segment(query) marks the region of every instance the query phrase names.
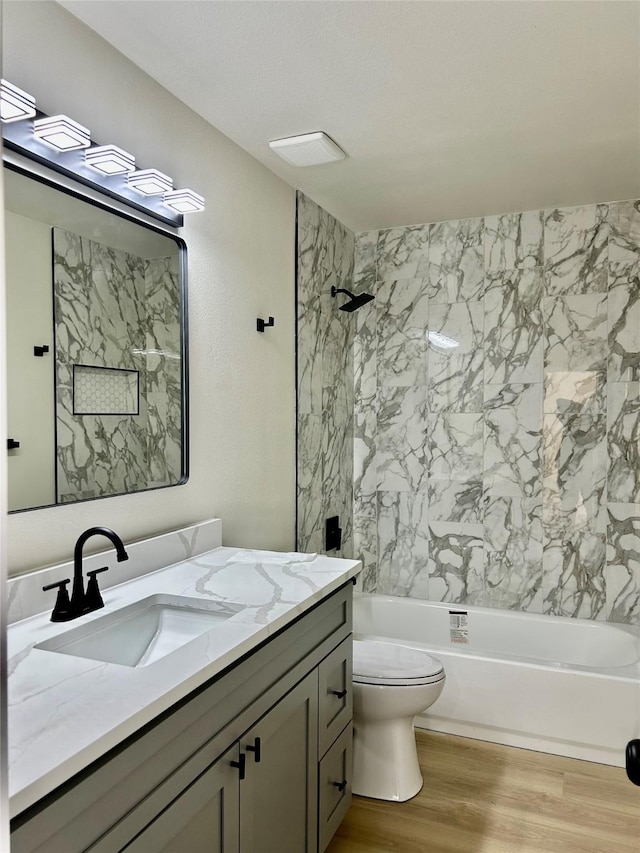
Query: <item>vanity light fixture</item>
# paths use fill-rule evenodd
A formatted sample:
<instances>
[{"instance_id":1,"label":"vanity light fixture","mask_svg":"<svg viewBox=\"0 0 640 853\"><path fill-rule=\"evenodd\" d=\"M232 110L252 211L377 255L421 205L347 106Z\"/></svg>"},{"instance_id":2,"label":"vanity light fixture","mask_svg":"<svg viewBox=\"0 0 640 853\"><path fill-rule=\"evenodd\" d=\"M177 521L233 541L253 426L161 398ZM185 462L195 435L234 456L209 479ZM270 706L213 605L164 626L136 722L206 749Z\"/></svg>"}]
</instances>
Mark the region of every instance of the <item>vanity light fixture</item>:
<instances>
[{"instance_id":1,"label":"vanity light fixture","mask_svg":"<svg viewBox=\"0 0 640 853\"><path fill-rule=\"evenodd\" d=\"M158 170L152 169L146 169L131 172L128 176L128 182L129 186L139 193L150 196L163 194L173 189L173 179Z\"/></svg>"},{"instance_id":2,"label":"vanity light fixture","mask_svg":"<svg viewBox=\"0 0 640 853\"><path fill-rule=\"evenodd\" d=\"M34 136L41 141L55 149L63 152L86 148L91 145L90 131L64 114L51 117L38 118L34 123Z\"/></svg>"},{"instance_id":3,"label":"vanity light fixture","mask_svg":"<svg viewBox=\"0 0 640 853\"><path fill-rule=\"evenodd\" d=\"M123 174L131 172L135 169L135 159L133 155L114 145L105 145L92 147L85 151L85 163L92 168L97 170L106 175L114 175Z\"/></svg>"},{"instance_id":4,"label":"vanity light fixture","mask_svg":"<svg viewBox=\"0 0 640 853\"><path fill-rule=\"evenodd\" d=\"M190 189L184 188L171 191L164 194L164 203L168 206L180 213L185 213L202 211L205 209L204 198Z\"/></svg>"},{"instance_id":5,"label":"vanity light fixture","mask_svg":"<svg viewBox=\"0 0 640 853\"><path fill-rule=\"evenodd\" d=\"M35 117L36 113L35 102L35 98L22 90L8 81L0 79L0 118L2 122L7 123Z\"/></svg>"},{"instance_id":6,"label":"vanity light fixture","mask_svg":"<svg viewBox=\"0 0 640 853\"><path fill-rule=\"evenodd\" d=\"M285 161L296 166L310 166L324 164L346 158L345 152L324 132L315 132L269 141L269 147Z\"/></svg>"},{"instance_id":7,"label":"vanity light fixture","mask_svg":"<svg viewBox=\"0 0 640 853\"><path fill-rule=\"evenodd\" d=\"M204 198L189 188L174 190L172 178L156 169L136 169L135 156L114 145L91 145L91 135L87 128L65 115L48 116L36 107L34 97L8 81L0 79L0 118L2 122L2 141L5 151L15 152L151 216L173 227L181 227L184 223L183 214L205 210Z\"/></svg>"}]
</instances>

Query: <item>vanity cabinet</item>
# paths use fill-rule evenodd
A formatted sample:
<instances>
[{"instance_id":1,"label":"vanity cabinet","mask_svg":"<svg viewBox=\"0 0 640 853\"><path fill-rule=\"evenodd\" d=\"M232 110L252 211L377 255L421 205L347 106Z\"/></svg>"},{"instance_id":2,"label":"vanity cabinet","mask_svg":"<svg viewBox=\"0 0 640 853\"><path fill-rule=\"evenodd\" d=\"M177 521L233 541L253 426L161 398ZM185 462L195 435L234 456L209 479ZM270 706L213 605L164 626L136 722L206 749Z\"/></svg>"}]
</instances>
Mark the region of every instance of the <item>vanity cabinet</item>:
<instances>
[{"instance_id":1,"label":"vanity cabinet","mask_svg":"<svg viewBox=\"0 0 640 853\"><path fill-rule=\"evenodd\" d=\"M123 848L128 853L187 853L230 853L239 849L239 778L231 762L238 759L239 747L235 747L226 753L200 776L185 790L138 835Z\"/></svg>"},{"instance_id":2,"label":"vanity cabinet","mask_svg":"<svg viewBox=\"0 0 640 853\"><path fill-rule=\"evenodd\" d=\"M316 778L317 685L314 672L296 686L238 742L200 776L124 849L129 853L239 853L257 853L304 853L315 850Z\"/></svg>"},{"instance_id":3,"label":"vanity cabinet","mask_svg":"<svg viewBox=\"0 0 640 853\"><path fill-rule=\"evenodd\" d=\"M348 583L245 657L166 712L108 754L12 821L12 853L116 853L322 853L350 804L352 691L351 686L351 613L352 583Z\"/></svg>"},{"instance_id":4,"label":"vanity cabinet","mask_svg":"<svg viewBox=\"0 0 640 853\"><path fill-rule=\"evenodd\" d=\"M311 853L316 850L317 803L317 678L315 671L299 684L241 739L240 749L246 756L245 778L240 783L240 853Z\"/></svg>"}]
</instances>

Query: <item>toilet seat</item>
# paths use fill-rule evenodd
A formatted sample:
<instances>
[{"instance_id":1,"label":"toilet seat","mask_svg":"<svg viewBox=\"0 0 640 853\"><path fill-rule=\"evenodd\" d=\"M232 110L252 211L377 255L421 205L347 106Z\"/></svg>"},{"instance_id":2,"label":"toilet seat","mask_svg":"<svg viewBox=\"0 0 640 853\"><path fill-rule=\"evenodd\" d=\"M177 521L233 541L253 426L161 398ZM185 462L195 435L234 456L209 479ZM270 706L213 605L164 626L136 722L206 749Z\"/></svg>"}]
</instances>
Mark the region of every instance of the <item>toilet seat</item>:
<instances>
[{"instance_id":1,"label":"toilet seat","mask_svg":"<svg viewBox=\"0 0 640 853\"><path fill-rule=\"evenodd\" d=\"M375 640L353 640L353 682L361 684L396 686L415 686L435 683L443 680L445 676L442 662L422 651L394 643L387 643Z\"/></svg>"}]
</instances>

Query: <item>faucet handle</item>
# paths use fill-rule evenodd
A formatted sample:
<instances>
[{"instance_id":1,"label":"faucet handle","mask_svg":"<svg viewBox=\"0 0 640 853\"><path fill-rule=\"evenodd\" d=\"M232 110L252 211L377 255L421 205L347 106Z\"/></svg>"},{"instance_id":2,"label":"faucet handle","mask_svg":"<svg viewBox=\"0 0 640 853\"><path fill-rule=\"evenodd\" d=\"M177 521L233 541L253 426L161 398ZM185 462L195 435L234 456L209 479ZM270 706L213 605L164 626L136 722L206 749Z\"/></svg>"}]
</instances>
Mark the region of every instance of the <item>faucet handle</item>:
<instances>
[{"instance_id":1,"label":"faucet handle","mask_svg":"<svg viewBox=\"0 0 640 853\"><path fill-rule=\"evenodd\" d=\"M88 581L85 599L85 613L94 611L105 606L98 586L97 575L108 570L108 566L87 572Z\"/></svg>"},{"instance_id":2,"label":"faucet handle","mask_svg":"<svg viewBox=\"0 0 640 853\"><path fill-rule=\"evenodd\" d=\"M72 610L67 587L70 582L69 578L46 585L42 587L43 591L47 591L57 588L58 594L54 608L50 618L51 622L60 622L69 621L73 616Z\"/></svg>"}]
</instances>

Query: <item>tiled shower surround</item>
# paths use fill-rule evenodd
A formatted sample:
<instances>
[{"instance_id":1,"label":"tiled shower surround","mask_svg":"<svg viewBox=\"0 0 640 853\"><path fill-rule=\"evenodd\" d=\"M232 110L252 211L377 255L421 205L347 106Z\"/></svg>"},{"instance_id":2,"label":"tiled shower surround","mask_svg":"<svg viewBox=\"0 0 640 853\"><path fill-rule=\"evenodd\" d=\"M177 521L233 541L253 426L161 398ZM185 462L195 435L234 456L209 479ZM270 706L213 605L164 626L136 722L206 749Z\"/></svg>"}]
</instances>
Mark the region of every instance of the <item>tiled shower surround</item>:
<instances>
[{"instance_id":1,"label":"tiled shower surround","mask_svg":"<svg viewBox=\"0 0 640 853\"><path fill-rule=\"evenodd\" d=\"M353 373L353 344L355 329L355 316L338 310L345 296L331 298L331 286L353 288L354 234L305 196L298 192L297 201L297 341L298 409L297 431L298 463L297 537L299 550L324 553L324 524L327 517L338 515L342 529L342 549L331 555L351 557L352 551L353 471L353 420L354 398Z\"/></svg>"},{"instance_id":2,"label":"tiled shower surround","mask_svg":"<svg viewBox=\"0 0 640 853\"><path fill-rule=\"evenodd\" d=\"M56 228L54 234L54 282L56 347L57 503L121 493L178 482L181 476L181 364L179 292L177 258L141 258ZM140 406L138 414L73 414L73 368L76 364L138 371ZM96 370L94 396L100 401L106 394L106 387L100 387L102 373ZM109 410L98 402L96 412Z\"/></svg>"},{"instance_id":3,"label":"tiled shower surround","mask_svg":"<svg viewBox=\"0 0 640 853\"><path fill-rule=\"evenodd\" d=\"M383 593L622 622L637 622L640 609L640 202L628 201L389 229L356 235L354 289L375 293L376 300L352 315L358 324L354 344L354 555L365 562L364 588Z\"/></svg>"}]
</instances>

